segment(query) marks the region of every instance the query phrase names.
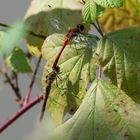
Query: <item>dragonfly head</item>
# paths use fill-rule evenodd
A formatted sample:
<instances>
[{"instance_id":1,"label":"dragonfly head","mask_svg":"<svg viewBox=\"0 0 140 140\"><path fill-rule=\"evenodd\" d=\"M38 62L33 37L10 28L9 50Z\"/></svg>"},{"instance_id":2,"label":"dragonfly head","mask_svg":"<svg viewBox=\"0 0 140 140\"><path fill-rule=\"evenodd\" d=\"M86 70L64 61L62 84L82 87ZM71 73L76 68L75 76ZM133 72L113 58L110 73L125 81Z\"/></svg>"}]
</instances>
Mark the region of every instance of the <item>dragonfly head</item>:
<instances>
[{"instance_id":1,"label":"dragonfly head","mask_svg":"<svg viewBox=\"0 0 140 140\"><path fill-rule=\"evenodd\" d=\"M84 25L82 24L78 24L76 28L77 28L79 32L82 32L84 29Z\"/></svg>"}]
</instances>

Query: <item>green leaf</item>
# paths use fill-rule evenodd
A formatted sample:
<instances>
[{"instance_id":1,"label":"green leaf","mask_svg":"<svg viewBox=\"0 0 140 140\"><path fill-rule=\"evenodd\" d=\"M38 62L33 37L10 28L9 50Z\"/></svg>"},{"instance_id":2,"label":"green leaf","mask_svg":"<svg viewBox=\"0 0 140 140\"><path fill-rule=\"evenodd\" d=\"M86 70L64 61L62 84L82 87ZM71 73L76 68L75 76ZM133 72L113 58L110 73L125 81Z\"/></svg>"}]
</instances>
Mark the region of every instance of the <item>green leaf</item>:
<instances>
[{"instance_id":1,"label":"green leaf","mask_svg":"<svg viewBox=\"0 0 140 140\"><path fill-rule=\"evenodd\" d=\"M106 7L110 8L108 7L112 8L119 7L123 6L123 0L94 0L95 2L103 7L108 8Z\"/></svg>"},{"instance_id":2,"label":"green leaf","mask_svg":"<svg viewBox=\"0 0 140 140\"><path fill-rule=\"evenodd\" d=\"M16 47L7 59L8 64L14 72L19 73L23 73L32 72L32 69L28 59L21 49L17 48Z\"/></svg>"},{"instance_id":3,"label":"green leaf","mask_svg":"<svg viewBox=\"0 0 140 140\"><path fill-rule=\"evenodd\" d=\"M50 135L48 139L49 140L105 140L129 140L139 140L140 138L140 132L139 134L140 126L140 110L132 100L132 99L127 96L123 91L118 91L116 87L107 83L104 81L96 80L92 85L88 91L88 92L85 98L77 111L72 118L67 121L63 124L57 127Z\"/></svg>"},{"instance_id":4,"label":"green leaf","mask_svg":"<svg viewBox=\"0 0 140 140\"><path fill-rule=\"evenodd\" d=\"M81 38L78 39L77 42L76 47L74 42L71 42L71 45L66 46L59 60L59 64L61 73L58 75L61 77L62 81L58 79L58 85L57 87L54 83L48 100L47 109L53 119L57 124L62 122L64 115L68 112L72 114L76 111L79 106L81 102L81 100L84 96L86 92L88 83L93 81L95 77L95 71L96 67L92 64L95 64L95 58L96 40L95 36L89 36L91 35L83 36L81 34ZM42 47L42 51L43 57L47 58L47 64L44 70L43 78L43 88L45 92L46 81L45 78L48 73L48 68L51 67L58 52L64 41L64 35L60 34L53 34L46 39ZM80 39L82 40L81 42Z\"/></svg>"},{"instance_id":5,"label":"green leaf","mask_svg":"<svg viewBox=\"0 0 140 140\"><path fill-rule=\"evenodd\" d=\"M83 5L77 0L69 0L71 1L65 0L32 0L31 5L28 10L25 16L25 22L30 25L30 29L37 34L39 34L47 37L47 36L52 34L55 33L62 33L67 32L68 28L70 28L74 27L78 24L82 22L82 18L81 11ZM44 40L37 37L31 36L30 35L27 37L28 47L29 51L33 54L38 55L40 54L42 43L43 45Z\"/></svg>"},{"instance_id":6,"label":"green leaf","mask_svg":"<svg viewBox=\"0 0 140 140\"><path fill-rule=\"evenodd\" d=\"M13 49L25 35L26 33L26 29L25 25L21 22L18 22L13 25L12 26L12 27L6 30L6 32L1 33L0 42L0 56L8 56L11 52Z\"/></svg>"},{"instance_id":7,"label":"green leaf","mask_svg":"<svg viewBox=\"0 0 140 140\"><path fill-rule=\"evenodd\" d=\"M130 96L136 101L140 103L140 27L136 27L134 28L129 28L113 32L106 35L98 44L98 48L96 53L98 54L98 64L102 67L104 72L106 76L110 78L112 82L120 88L126 91L129 96Z\"/></svg>"},{"instance_id":8,"label":"green leaf","mask_svg":"<svg viewBox=\"0 0 140 140\"><path fill-rule=\"evenodd\" d=\"M95 21L96 17L96 6L93 0L87 0L84 6L83 7L82 13L84 21L88 23L91 23Z\"/></svg>"},{"instance_id":9,"label":"green leaf","mask_svg":"<svg viewBox=\"0 0 140 140\"><path fill-rule=\"evenodd\" d=\"M96 17L98 17L102 16L105 10L105 8L99 5L95 6L97 7L96 10Z\"/></svg>"}]
</instances>

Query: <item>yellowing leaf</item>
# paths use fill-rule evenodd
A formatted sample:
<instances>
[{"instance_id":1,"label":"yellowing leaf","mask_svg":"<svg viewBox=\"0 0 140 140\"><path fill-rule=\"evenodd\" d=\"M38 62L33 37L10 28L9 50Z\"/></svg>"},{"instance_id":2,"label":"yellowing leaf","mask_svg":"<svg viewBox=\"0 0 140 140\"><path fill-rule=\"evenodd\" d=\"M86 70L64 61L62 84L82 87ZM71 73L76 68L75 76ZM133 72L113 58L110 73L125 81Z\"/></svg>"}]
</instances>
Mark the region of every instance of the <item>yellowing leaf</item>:
<instances>
[{"instance_id":1,"label":"yellowing leaf","mask_svg":"<svg viewBox=\"0 0 140 140\"><path fill-rule=\"evenodd\" d=\"M102 28L104 32L109 32L115 30L124 28L129 27L140 25L140 2L136 0L124 0L124 6L120 8L106 9L104 13L100 18L99 16L99 21Z\"/></svg>"},{"instance_id":2,"label":"yellowing leaf","mask_svg":"<svg viewBox=\"0 0 140 140\"><path fill-rule=\"evenodd\" d=\"M81 13L82 5L78 0L52 0L33 0L25 16L25 22L29 24L30 25L30 29L37 34L38 34L46 36L50 35L54 33L63 33L67 31L69 27L74 27L82 21L82 17ZM28 47L29 49L32 54L39 55L44 39L41 39L33 36L29 36L27 37ZM31 45L31 49L30 47Z\"/></svg>"},{"instance_id":3,"label":"yellowing leaf","mask_svg":"<svg viewBox=\"0 0 140 140\"><path fill-rule=\"evenodd\" d=\"M57 124L62 122L64 115L68 112L72 114L76 111L80 104L86 92L88 83L93 81L95 77L95 72L96 66L92 64L95 64L95 58L96 40L95 36L92 36L88 35L86 36L81 36L81 37L77 42L76 47L75 49L75 45L72 41L70 47L68 44L64 50L60 58L59 64L61 73L60 71L59 77L60 76L62 80L57 79L58 87L57 85L53 85L48 102L48 108L47 108L53 119ZM64 41L64 35L58 34L54 34L50 36L45 40L45 41L42 48L42 52L43 56L47 59L47 64L44 70L43 79L43 88L45 89L46 85L45 80L46 76L48 73L48 68L50 64L52 65L57 54ZM83 41L79 42L81 38Z\"/></svg>"},{"instance_id":4,"label":"yellowing leaf","mask_svg":"<svg viewBox=\"0 0 140 140\"><path fill-rule=\"evenodd\" d=\"M140 111L139 109L133 101L122 91L118 91L118 89L114 86L109 84L104 81L96 80L92 85L88 91L88 92L85 98L77 111L72 118L67 121L63 124L57 127L52 133L49 137L48 140L105 140L139 140L140 138L140 132L139 134L140 126Z\"/></svg>"}]
</instances>

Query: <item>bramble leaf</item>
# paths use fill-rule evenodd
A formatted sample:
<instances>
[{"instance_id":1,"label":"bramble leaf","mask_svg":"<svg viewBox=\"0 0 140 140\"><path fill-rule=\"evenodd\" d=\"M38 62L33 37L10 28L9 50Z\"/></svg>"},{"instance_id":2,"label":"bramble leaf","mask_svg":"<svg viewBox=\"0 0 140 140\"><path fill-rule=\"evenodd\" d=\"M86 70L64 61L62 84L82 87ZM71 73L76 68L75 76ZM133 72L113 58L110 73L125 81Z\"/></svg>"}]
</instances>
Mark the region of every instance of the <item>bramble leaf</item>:
<instances>
[{"instance_id":1,"label":"bramble leaf","mask_svg":"<svg viewBox=\"0 0 140 140\"><path fill-rule=\"evenodd\" d=\"M10 57L9 55L7 59L8 64L14 72L19 73L23 73L32 72L32 69L30 63L29 65L29 60L28 59L21 49L17 48L15 48L11 54L10 53Z\"/></svg>"},{"instance_id":2,"label":"bramble leaf","mask_svg":"<svg viewBox=\"0 0 140 140\"><path fill-rule=\"evenodd\" d=\"M123 0L94 0L97 4L102 6L103 7L107 7L105 8L109 7L107 8L111 7L109 8L119 7L123 6Z\"/></svg>"},{"instance_id":3,"label":"bramble leaf","mask_svg":"<svg viewBox=\"0 0 140 140\"><path fill-rule=\"evenodd\" d=\"M112 82L120 88L126 91L129 96L139 103L140 103L140 27L135 27L133 28L129 28L113 32L106 35L98 44L98 48L96 52L98 55L98 63L102 68L106 76L110 78Z\"/></svg>"},{"instance_id":4,"label":"bramble leaf","mask_svg":"<svg viewBox=\"0 0 140 140\"><path fill-rule=\"evenodd\" d=\"M87 0L83 7L82 12L83 18L86 23L90 23L94 22L94 21L96 18L96 6L93 0Z\"/></svg>"},{"instance_id":5,"label":"bramble leaf","mask_svg":"<svg viewBox=\"0 0 140 140\"><path fill-rule=\"evenodd\" d=\"M97 7L96 10L96 17L98 17L102 16L105 10L105 8L99 5L95 6Z\"/></svg>"},{"instance_id":6,"label":"bramble leaf","mask_svg":"<svg viewBox=\"0 0 140 140\"><path fill-rule=\"evenodd\" d=\"M48 139L49 140L104 140L102 139L109 140L139 140L140 138L140 132L139 134L140 126L137 124L140 124L140 111L136 104L132 100L131 98L127 96L124 92L120 90L120 91L114 86L104 81L98 80L96 80L92 85L88 91L87 95L86 96L79 108L72 118L67 121L63 124L57 127L50 135Z\"/></svg>"},{"instance_id":7,"label":"bramble leaf","mask_svg":"<svg viewBox=\"0 0 140 140\"><path fill-rule=\"evenodd\" d=\"M75 0L69 0L71 1L65 0L33 0L25 16L25 22L30 25L30 29L37 34L39 34L47 37L47 36L52 34L55 33L63 33L67 31L69 27L74 27L78 24L82 22L82 17L81 13L82 5L79 1ZM38 55L40 55L41 47L43 43L44 39L28 35L30 36L27 37L28 47L29 51L33 54Z\"/></svg>"},{"instance_id":8,"label":"bramble leaf","mask_svg":"<svg viewBox=\"0 0 140 140\"><path fill-rule=\"evenodd\" d=\"M48 102L47 109L55 122L58 124L58 123L62 123L63 118L68 111L71 115L72 114L76 111L80 104L86 92L88 83L93 81L95 77L95 72L96 66L92 64L95 64L95 58L96 40L95 36L92 36L89 35L85 36L81 36L77 41L76 47L74 43L75 42L71 42L71 45L66 46L60 58L59 63L61 73L58 75L60 76L62 80L56 80L59 81L57 87L57 85L53 85ZM43 79L43 88L45 89L46 85L45 80L45 78L48 73L48 68L51 67L58 52L64 41L64 35L58 34L53 34L46 39L42 47L42 52L43 56L47 59L47 64L44 70ZM82 39L82 41L79 40Z\"/></svg>"}]
</instances>

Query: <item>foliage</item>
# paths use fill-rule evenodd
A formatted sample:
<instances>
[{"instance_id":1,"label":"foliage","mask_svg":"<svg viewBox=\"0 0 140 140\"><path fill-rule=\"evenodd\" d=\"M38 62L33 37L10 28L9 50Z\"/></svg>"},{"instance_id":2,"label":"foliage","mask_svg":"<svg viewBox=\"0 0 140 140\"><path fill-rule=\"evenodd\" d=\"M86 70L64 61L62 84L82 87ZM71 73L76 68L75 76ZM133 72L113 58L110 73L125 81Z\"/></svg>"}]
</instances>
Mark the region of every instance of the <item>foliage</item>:
<instances>
[{"instance_id":1,"label":"foliage","mask_svg":"<svg viewBox=\"0 0 140 140\"><path fill-rule=\"evenodd\" d=\"M5 56L5 57L9 55L13 49L21 39L25 36L26 32L26 26L23 26L25 25L21 22L16 22L18 23L15 23L12 27L5 31L1 31L0 34L0 54L1 56Z\"/></svg>"},{"instance_id":2,"label":"foliage","mask_svg":"<svg viewBox=\"0 0 140 140\"><path fill-rule=\"evenodd\" d=\"M123 0L112 0L114 1L110 0L95 0L95 1L97 4L107 8L110 7L112 8L117 7L121 7L123 4Z\"/></svg>"},{"instance_id":3,"label":"foliage","mask_svg":"<svg viewBox=\"0 0 140 140\"><path fill-rule=\"evenodd\" d=\"M14 72L19 73L25 73L32 72L32 69L28 59L22 50L18 48L15 48L9 56L8 55L7 62L8 64Z\"/></svg>"},{"instance_id":4,"label":"foliage","mask_svg":"<svg viewBox=\"0 0 140 140\"><path fill-rule=\"evenodd\" d=\"M50 96L48 103L48 110L52 117L54 121L58 124L58 123L62 123L63 118L68 111L71 115L72 114L76 111L79 106L81 102L81 100L86 92L88 83L93 81L95 77L95 72L96 66L92 65L95 61L95 56L96 44L97 40L94 36L90 36L86 35L88 36L83 36L80 38L84 41L77 40L80 42L76 44L76 48L74 48L75 43L74 45L73 43L69 46L66 47L64 51L62 56L59 61L59 65L61 70L61 74L59 74L62 80L59 81L59 87L56 85L52 88ZM58 34L53 34L46 39L42 47L42 54L48 61L45 67L43 77L43 87L45 92L46 82L46 76L48 73L49 64L51 65L53 62L58 52L64 41L64 35Z\"/></svg>"},{"instance_id":5,"label":"foliage","mask_svg":"<svg viewBox=\"0 0 140 140\"><path fill-rule=\"evenodd\" d=\"M73 116L73 117L63 124L59 126L55 129L53 135L49 136L48 140L75 140L73 139L80 140L94 140L92 139L103 140L104 138L107 140L111 140L140 139L140 134L139 132L140 126L137 125L140 121L140 111L134 102L122 91L118 91L116 87L112 85L111 84L101 80L96 80L91 86L86 96L81 105L77 111Z\"/></svg>"},{"instance_id":6,"label":"foliage","mask_svg":"<svg viewBox=\"0 0 140 140\"><path fill-rule=\"evenodd\" d=\"M21 73L30 72L32 71L32 69L29 63L29 61L25 54L24 53L21 49L17 48L16 47L20 41L28 32L27 27L24 23L20 22L18 22L14 24L8 29L0 32L0 55L5 59L6 59L7 63L11 69L12 70L17 73Z\"/></svg>"},{"instance_id":7,"label":"foliage","mask_svg":"<svg viewBox=\"0 0 140 140\"><path fill-rule=\"evenodd\" d=\"M106 9L103 15L104 16L99 17L99 21L101 26L103 30L103 31L108 32L115 30L124 28L129 27L137 26L140 25L140 1L136 0L124 0L124 6L119 8L115 8L111 9L111 8Z\"/></svg>"},{"instance_id":8,"label":"foliage","mask_svg":"<svg viewBox=\"0 0 140 140\"><path fill-rule=\"evenodd\" d=\"M140 111L137 105L140 101L140 73L140 26L139 1L133 0L74 0L70 1L66 0L32 0L31 4L25 16L25 23L30 27L28 31L18 26L11 28L7 30L8 34L3 31L0 32L0 45L5 47L0 48L3 56L6 56L6 59L12 71L16 73L22 72L23 73L31 72L31 68L30 63L23 51L17 47L16 47L19 40L24 37L26 38L29 52L37 56L41 54L47 63L44 68L42 79L42 88L45 95L46 87L46 76L54 69L53 65L64 43L68 42L58 62L60 68L60 72L57 76L57 80L52 85L46 108L57 127L49 136L49 140L86 140L104 140L102 139L111 140L140 140L139 126L140 122ZM69 28L75 29L76 25L84 22L85 29L82 33L80 32L76 38L71 37L70 40L66 34ZM99 35L91 34L87 32L92 27L88 25L93 25L93 28L96 29ZM67 114L73 115L69 120L64 121Z\"/></svg>"},{"instance_id":9,"label":"foliage","mask_svg":"<svg viewBox=\"0 0 140 140\"><path fill-rule=\"evenodd\" d=\"M98 55L98 64L103 68L104 72L105 75L110 78L112 82L120 88L126 91L127 94L132 98L139 103L140 103L140 89L139 91L140 83L139 79L140 63L139 51L140 49L140 38L139 40L140 34L140 27L133 27L135 28L131 28L123 29L118 31L112 32L108 34L98 42L98 49L96 52Z\"/></svg>"},{"instance_id":10,"label":"foliage","mask_svg":"<svg viewBox=\"0 0 140 140\"><path fill-rule=\"evenodd\" d=\"M31 30L37 34L40 34L46 36L50 35L54 33L65 33L68 29L70 27L76 27L74 26L82 21L82 16L80 12L82 8L82 4L79 3L78 0L73 0L69 1L65 0L42 0L33 0L31 5L28 10L25 16L25 20L28 25L30 25ZM33 54L38 56L40 54L42 43L43 45L44 40L39 38L35 37L29 35L27 38L28 46L29 51Z\"/></svg>"},{"instance_id":11,"label":"foliage","mask_svg":"<svg viewBox=\"0 0 140 140\"><path fill-rule=\"evenodd\" d=\"M85 21L90 23L95 21L94 20L96 19L96 5L93 0L87 0L84 6L83 7L83 17L84 21Z\"/></svg>"}]
</instances>

